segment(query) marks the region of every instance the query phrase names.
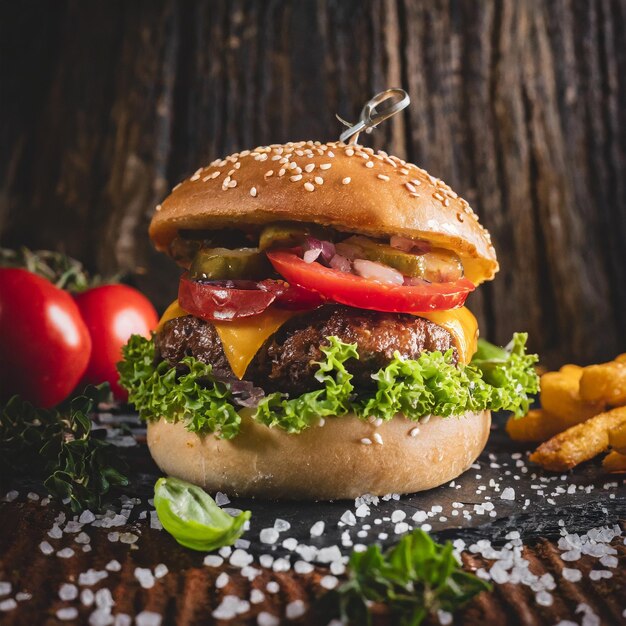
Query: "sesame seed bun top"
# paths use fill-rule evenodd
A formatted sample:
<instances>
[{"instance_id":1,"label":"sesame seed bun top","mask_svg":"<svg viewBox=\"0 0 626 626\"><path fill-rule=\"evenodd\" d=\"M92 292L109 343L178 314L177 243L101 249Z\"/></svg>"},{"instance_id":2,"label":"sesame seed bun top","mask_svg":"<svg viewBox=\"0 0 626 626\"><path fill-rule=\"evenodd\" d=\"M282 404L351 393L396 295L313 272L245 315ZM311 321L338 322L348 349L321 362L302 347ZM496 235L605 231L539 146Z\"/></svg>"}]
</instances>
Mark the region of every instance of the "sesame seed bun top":
<instances>
[{"instance_id":1,"label":"sesame seed bun top","mask_svg":"<svg viewBox=\"0 0 626 626\"><path fill-rule=\"evenodd\" d=\"M326 225L342 231L378 237L397 235L427 240L438 246L454 250L463 260L466 276L476 284L493 278L499 267L489 234L479 223L469 204L446 185L423 170L396 157L358 145L349 145L338 142L324 144L309 141L261 147L236 153L197 170L190 178L179 184L157 209L150 225L150 236L158 250L166 252L180 229L216 229L230 227L262 225L280 220L299 221Z\"/></svg>"}]
</instances>

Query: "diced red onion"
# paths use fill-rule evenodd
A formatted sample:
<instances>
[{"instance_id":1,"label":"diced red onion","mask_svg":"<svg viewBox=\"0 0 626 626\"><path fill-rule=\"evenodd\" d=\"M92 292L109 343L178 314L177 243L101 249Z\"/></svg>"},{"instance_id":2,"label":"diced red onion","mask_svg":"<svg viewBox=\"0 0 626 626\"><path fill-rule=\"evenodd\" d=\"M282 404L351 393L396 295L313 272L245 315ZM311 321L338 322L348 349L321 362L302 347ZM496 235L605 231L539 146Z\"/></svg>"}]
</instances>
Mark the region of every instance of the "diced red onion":
<instances>
[{"instance_id":1,"label":"diced red onion","mask_svg":"<svg viewBox=\"0 0 626 626\"><path fill-rule=\"evenodd\" d=\"M353 262L353 267L356 274L368 279L387 284L403 285L404 281L404 277L399 271L386 265L371 261L362 259L355 259Z\"/></svg>"},{"instance_id":2,"label":"diced red onion","mask_svg":"<svg viewBox=\"0 0 626 626\"><path fill-rule=\"evenodd\" d=\"M307 263L312 263L317 260L321 253L321 248L317 248L319 249L310 249L304 252L303 256L303 260Z\"/></svg>"},{"instance_id":3,"label":"diced red onion","mask_svg":"<svg viewBox=\"0 0 626 626\"><path fill-rule=\"evenodd\" d=\"M335 253L335 247L333 243L328 241L319 240L313 237L308 236L305 240L304 245L304 251L303 258L306 263L311 263L317 260L321 256L323 261L327 263L331 260Z\"/></svg>"},{"instance_id":4,"label":"diced red onion","mask_svg":"<svg viewBox=\"0 0 626 626\"><path fill-rule=\"evenodd\" d=\"M329 263L331 268L342 272L351 272L351 263L346 257L339 254L335 254L331 259Z\"/></svg>"},{"instance_id":5,"label":"diced red onion","mask_svg":"<svg viewBox=\"0 0 626 626\"><path fill-rule=\"evenodd\" d=\"M425 241L419 241L401 236L393 235L390 239L390 245L395 248L407 252L417 254L423 254L430 251L432 247L430 243Z\"/></svg>"}]
</instances>

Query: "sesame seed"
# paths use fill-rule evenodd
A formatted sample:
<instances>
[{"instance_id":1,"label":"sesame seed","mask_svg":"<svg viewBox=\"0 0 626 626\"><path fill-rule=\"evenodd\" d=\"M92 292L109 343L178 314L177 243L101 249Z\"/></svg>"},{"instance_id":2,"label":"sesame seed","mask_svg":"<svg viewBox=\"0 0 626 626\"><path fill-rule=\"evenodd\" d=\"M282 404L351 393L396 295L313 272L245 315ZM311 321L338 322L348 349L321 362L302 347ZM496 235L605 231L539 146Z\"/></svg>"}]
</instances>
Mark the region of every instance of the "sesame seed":
<instances>
[{"instance_id":1,"label":"sesame seed","mask_svg":"<svg viewBox=\"0 0 626 626\"><path fill-rule=\"evenodd\" d=\"M331 158L332 158L336 155L331 151L330 150L327 152L327 156Z\"/></svg>"},{"instance_id":2,"label":"sesame seed","mask_svg":"<svg viewBox=\"0 0 626 626\"><path fill-rule=\"evenodd\" d=\"M324 183L324 179L322 177L318 176L317 175L314 179L315 183L319 185L321 185Z\"/></svg>"},{"instance_id":3,"label":"sesame seed","mask_svg":"<svg viewBox=\"0 0 626 626\"><path fill-rule=\"evenodd\" d=\"M384 444L383 443L383 440L381 435L378 433L374 433L373 437L376 443L380 445Z\"/></svg>"},{"instance_id":4,"label":"sesame seed","mask_svg":"<svg viewBox=\"0 0 626 626\"><path fill-rule=\"evenodd\" d=\"M443 202L444 198L439 192L435 192L433 195L433 197L442 202Z\"/></svg>"},{"instance_id":5,"label":"sesame seed","mask_svg":"<svg viewBox=\"0 0 626 626\"><path fill-rule=\"evenodd\" d=\"M250 194L252 197L256 197L257 195L257 191L256 187L252 187L250 190Z\"/></svg>"},{"instance_id":6,"label":"sesame seed","mask_svg":"<svg viewBox=\"0 0 626 626\"><path fill-rule=\"evenodd\" d=\"M345 177L344 179L343 177L342 183L345 185L349 184L351 182L351 178L349 177Z\"/></svg>"},{"instance_id":7,"label":"sesame seed","mask_svg":"<svg viewBox=\"0 0 626 626\"><path fill-rule=\"evenodd\" d=\"M288 168L290 169L294 169L298 167L296 161L289 163Z\"/></svg>"},{"instance_id":8,"label":"sesame seed","mask_svg":"<svg viewBox=\"0 0 626 626\"><path fill-rule=\"evenodd\" d=\"M354 150L350 148L346 150L345 153L348 156L353 156L354 154Z\"/></svg>"},{"instance_id":9,"label":"sesame seed","mask_svg":"<svg viewBox=\"0 0 626 626\"><path fill-rule=\"evenodd\" d=\"M273 174L274 173L273 170L269 170L265 173L264 177L267 178L271 177Z\"/></svg>"},{"instance_id":10,"label":"sesame seed","mask_svg":"<svg viewBox=\"0 0 626 626\"><path fill-rule=\"evenodd\" d=\"M162 205L158 204L160 205L157 205L155 209L158 213L159 210L160 212L162 208Z\"/></svg>"},{"instance_id":11,"label":"sesame seed","mask_svg":"<svg viewBox=\"0 0 626 626\"><path fill-rule=\"evenodd\" d=\"M410 182L414 185L418 186L422 184L418 179L412 179Z\"/></svg>"},{"instance_id":12,"label":"sesame seed","mask_svg":"<svg viewBox=\"0 0 626 626\"><path fill-rule=\"evenodd\" d=\"M373 161L369 161L365 163L365 166L368 168L373 168L374 166L374 165Z\"/></svg>"},{"instance_id":13,"label":"sesame seed","mask_svg":"<svg viewBox=\"0 0 626 626\"><path fill-rule=\"evenodd\" d=\"M409 174L409 170L405 169L407 168L403 168L399 171L404 175L408 175Z\"/></svg>"},{"instance_id":14,"label":"sesame seed","mask_svg":"<svg viewBox=\"0 0 626 626\"><path fill-rule=\"evenodd\" d=\"M282 159L282 158L281 154L275 154L277 155L273 155L271 158L272 161L277 161Z\"/></svg>"},{"instance_id":15,"label":"sesame seed","mask_svg":"<svg viewBox=\"0 0 626 626\"><path fill-rule=\"evenodd\" d=\"M409 435L412 437L416 437L419 433L419 428L417 427L415 427L410 430Z\"/></svg>"},{"instance_id":16,"label":"sesame seed","mask_svg":"<svg viewBox=\"0 0 626 626\"><path fill-rule=\"evenodd\" d=\"M284 175L286 171L285 168L281 168L279 171L278 176L281 177Z\"/></svg>"},{"instance_id":17,"label":"sesame seed","mask_svg":"<svg viewBox=\"0 0 626 626\"><path fill-rule=\"evenodd\" d=\"M309 182L305 182L304 185L305 190L311 192L315 190L315 186L311 183Z\"/></svg>"},{"instance_id":18,"label":"sesame seed","mask_svg":"<svg viewBox=\"0 0 626 626\"><path fill-rule=\"evenodd\" d=\"M306 165L304 169L307 173L309 173L313 171L315 167L315 163L310 163Z\"/></svg>"},{"instance_id":19,"label":"sesame seed","mask_svg":"<svg viewBox=\"0 0 626 626\"><path fill-rule=\"evenodd\" d=\"M235 180L231 180L228 185L230 187L228 188L233 188L237 186L237 181Z\"/></svg>"},{"instance_id":20,"label":"sesame seed","mask_svg":"<svg viewBox=\"0 0 626 626\"><path fill-rule=\"evenodd\" d=\"M389 176L381 174L377 174L379 175L377 177L381 180L385 181L389 181Z\"/></svg>"},{"instance_id":21,"label":"sesame seed","mask_svg":"<svg viewBox=\"0 0 626 626\"><path fill-rule=\"evenodd\" d=\"M320 166L319 166L321 170L326 170L330 169L332 164L328 163L322 163L324 164L320 164Z\"/></svg>"},{"instance_id":22,"label":"sesame seed","mask_svg":"<svg viewBox=\"0 0 626 626\"><path fill-rule=\"evenodd\" d=\"M241 167L241 163L240 162L236 162L234 165L235 170L236 169L239 169ZM260 155L263 156L267 156L265 155Z\"/></svg>"},{"instance_id":23,"label":"sesame seed","mask_svg":"<svg viewBox=\"0 0 626 626\"><path fill-rule=\"evenodd\" d=\"M297 174L289 177L292 182L296 182L302 179L302 175L301 174Z\"/></svg>"},{"instance_id":24,"label":"sesame seed","mask_svg":"<svg viewBox=\"0 0 626 626\"><path fill-rule=\"evenodd\" d=\"M214 179L220 176L221 175L221 171L216 171L211 174L211 179Z\"/></svg>"},{"instance_id":25,"label":"sesame seed","mask_svg":"<svg viewBox=\"0 0 626 626\"><path fill-rule=\"evenodd\" d=\"M372 441L368 438L363 438L359 441L363 444L366 445L371 445L372 443Z\"/></svg>"},{"instance_id":26,"label":"sesame seed","mask_svg":"<svg viewBox=\"0 0 626 626\"><path fill-rule=\"evenodd\" d=\"M411 183L407 182L406 184L405 182L405 186L410 192L415 193L416 191L416 189Z\"/></svg>"}]
</instances>

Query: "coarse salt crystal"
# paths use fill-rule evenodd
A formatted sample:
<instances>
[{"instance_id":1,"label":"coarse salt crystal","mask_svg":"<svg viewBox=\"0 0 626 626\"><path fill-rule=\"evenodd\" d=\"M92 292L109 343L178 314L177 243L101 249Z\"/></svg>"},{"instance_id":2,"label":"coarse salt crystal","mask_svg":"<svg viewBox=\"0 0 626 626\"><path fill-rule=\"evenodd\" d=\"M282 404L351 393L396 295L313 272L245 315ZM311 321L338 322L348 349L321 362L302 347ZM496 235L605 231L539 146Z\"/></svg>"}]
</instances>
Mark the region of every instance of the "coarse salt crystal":
<instances>
[{"instance_id":1,"label":"coarse salt crystal","mask_svg":"<svg viewBox=\"0 0 626 626\"><path fill-rule=\"evenodd\" d=\"M313 565L303 560L299 560L294 563L294 571L299 574L307 574L311 573L314 569Z\"/></svg>"},{"instance_id":2,"label":"coarse salt crystal","mask_svg":"<svg viewBox=\"0 0 626 626\"><path fill-rule=\"evenodd\" d=\"M154 586L155 582L154 576L151 570L147 568L136 567L134 571L134 575L140 584L142 588L146 589L150 589Z\"/></svg>"},{"instance_id":3,"label":"coarse salt crystal","mask_svg":"<svg viewBox=\"0 0 626 626\"><path fill-rule=\"evenodd\" d=\"M57 556L65 559L70 558L75 555L75 551L71 548L67 547L57 552Z\"/></svg>"},{"instance_id":4,"label":"coarse salt crystal","mask_svg":"<svg viewBox=\"0 0 626 626\"><path fill-rule=\"evenodd\" d=\"M56 616L59 620L63 621L67 621L75 619L78 617L78 610L74 607L66 607L56 610Z\"/></svg>"},{"instance_id":5,"label":"coarse salt crystal","mask_svg":"<svg viewBox=\"0 0 626 626\"><path fill-rule=\"evenodd\" d=\"M0 596L5 596L10 594L12 590L12 584L9 582L0 582Z\"/></svg>"},{"instance_id":6,"label":"coarse salt crystal","mask_svg":"<svg viewBox=\"0 0 626 626\"><path fill-rule=\"evenodd\" d=\"M356 523L356 518L354 514L351 510L346 510L343 514L340 519L343 523L350 526L354 526Z\"/></svg>"},{"instance_id":7,"label":"coarse salt crystal","mask_svg":"<svg viewBox=\"0 0 626 626\"><path fill-rule=\"evenodd\" d=\"M214 567L219 567L223 564L224 560L221 556L215 555L207 555L203 562L205 566Z\"/></svg>"},{"instance_id":8,"label":"coarse salt crystal","mask_svg":"<svg viewBox=\"0 0 626 626\"><path fill-rule=\"evenodd\" d=\"M247 566L253 561L253 556L243 550L238 548L234 550L228 562L235 567L241 568Z\"/></svg>"},{"instance_id":9,"label":"coarse salt crystal","mask_svg":"<svg viewBox=\"0 0 626 626\"><path fill-rule=\"evenodd\" d=\"M580 570L573 568L563 568L562 573L564 579L570 582L579 582L582 578L582 573Z\"/></svg>"},{"instance_id":10,"label":"coarse salt crystal","mask_svg":"<svg viewBox=\"0 0 626 626\"><path fill-rule=\"evenodd\" d=\"M160 626L162 622L162 616L158 613L150 611L143 611L136 615L135 620L136 626Z\"/></svg>"},{"instance_id":11,"label":"coarse salt crystal","mask_svg":"<svg viewBox=\"0 0 626 626\"><path fill-rule=\"evenodd\" d=\"M10 598L0 602L0 611L5 612L7 612L13 610L17 607L17 603L15 599L11 598Z\"/></svg>"},{"instance_id":12,"label":"coarse salt crystal","mask_svg":"<svg viewBox=\"0 0 626 626\"><path fill-rule=\"evenodd\" d=\"M227 585L230 579L230 577L225 572L221 572L223 573L220 573L216 580L215 585L216 589L221 589Z\"/></svg>"},{"instance_id":13,"label":"coarse salt crystal","mask_svg":"<svg viewBox=\"0 0 626 626\"><path fill-rule=\"evenodd\" d=\"M260 535L259 535L261 543L270 544L275 544L279 537L279 532L274 528L265 528L260 531Z\"/></svg>"},{"instance_id":14,"label":"coarse salt crystal","mask_svg":"<svg viewBox=\"0 0 626 626\"><path fill-rule=\"evenodd\" d=\"M163 578L165 576L169 573L169 569L168 568L165 564L161 563L155 567L154 572L154 577L157 579Z\"/></svg>"},{"instance_id":15,"label":"coarse salt crystal","mask_svg":"<svg viewBox=\"0 0 626 626\"><path fill-rule=\"evenodd\" d=\"M250 603L254 604L258 604L264 601L265 597L264 593L261 590L257 589L252 589L250 593Z\"/></svg>"},{"instance_id":16,"label":"coarse salt crystal","mask_svg":"<svg viewBox=\"0 0 626 626\"><path fill-rule=\"evenodd\" d=\"M325 527L325 523L322 521L318 521L313 524L313 525L310 530L310 535L313 537L317 537L321 536L324 532Z\"/></svg>"},{"instance_id":17,"label":"coarse salt crystal","mask_svg":"<svg viewBox=\"0 0 626 626\"><path fill-rule=\"evenodd\" d=\"M122 566L121 565L118 561L114 559L109 562L105 567L106 570L110 571L114 571L116 572L121 571Z\"/></svg>"},{"instance_id":18,"label":"coarse salt crystal","mask_svg":"<svg viewBox=\"0 0 626 626\"><path fill-rule=\"evenodd\" d=\"M510 487L506 487L502 492L500 498L503 500L514 500L515 498L515 491L514 489Z\"/></svg>"},{"instance_id":19,"label":"coarse salt crystal","mask_svg":"<svg viewBox=\"0 0 626 626\"><path fill-rule=\"evenodd\" d=\"M78 589L74 584L64 583L60 588L58 594L60 599L64 601L70 601L76 599L78 596Z\"/></svg>"},{"instance_id":20,"label":"coarse salt crystal","mask_svg":"<svg viewBox=\"0 0 626 626\"><path fill-rule=\"evenodd\" d=\"M275 581L269 581L266 586L266 589L268 592L273 594L279 592L280 588L279 584Z\"/></svg>"},{"instance_id":21,"label":"coarse salt crystal","mask_svg":"<svg viewBox=\"0 0 626 626\"><path fill-rule=\"evenodd\" d=\"M286 606L285 611L285 615L288 620L293 620L298 618L302 616L306 611L306 606L302 600L296 600L291 602Z\"/></svg>"},{"instance_id":22,"label":"coarse salt crystal","mask_svg":"<svg viewBox=\"0 0 626 626\"><path fill-rule=\"evenodd\" d=\"M338 580L335 576L329 575L324 575L320 581L320 585L325 589L331 590L335 588L338 584Z\"/></svg>"},{"instance_id":23,"label":"coarse salt crystal","mask_svg":"<svg viewBox=\"0 0 626 626\"><path fill-rule=\"evenodd\" d=\"M263 611L258 614L257 619L257 626L279 626L281 620L277 616L265 611Z\"/></svg>"}]
</instances>

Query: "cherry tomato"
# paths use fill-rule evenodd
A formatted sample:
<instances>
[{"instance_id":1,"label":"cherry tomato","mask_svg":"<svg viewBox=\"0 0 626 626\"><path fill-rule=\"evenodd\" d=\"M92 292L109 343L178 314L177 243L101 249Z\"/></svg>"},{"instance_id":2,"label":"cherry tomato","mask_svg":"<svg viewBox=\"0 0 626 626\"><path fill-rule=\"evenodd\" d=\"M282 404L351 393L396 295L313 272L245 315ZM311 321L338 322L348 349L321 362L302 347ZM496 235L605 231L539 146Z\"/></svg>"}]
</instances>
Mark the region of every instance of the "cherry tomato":
<instances>
[{"instance_id":1,"label":"cherry tomato","mask_svg":"<svg viewBox=\"0 0 626 626\"><path fill-rule=\"evenodd\" d=\"M119 376L115 366L122 358L121 350L132 334L138 334L148 338L159 322L157 313L150 301L138 291L125 285L113 284L93 288L73 296L88 329L93 345L93 350L84 377L84 382L94 384L109 382L114 395L118 400L125 400L128 394L119 384Z\"/></svg>"},{"instance_id":2,"label":"cherry tomato","mask_svg":"<svg viewBox=\"0 0 626 626\"><path fill-rule=\"evenodd\" d=\"M5 400L14 394L19 394L36 405L45 408L58 404L70 394L82 377L89 361L92 346L88 330L72 297L45 279L23 269L0 269L0 398Z\"/></svg>"},{"instance_id":3,"label":"cherry tomato","mask_svg":"<svg viewBox=\"0 0 626 626\"><path fill-rule=\"evenodd\" d=\"M307 263L292 251L282 250L274 250L266 253L275 270L291 284L316 292L328 300L355 307L381 311L415 313L439 310L446 310L462 306L468 295L475 287L468 279L462 279L446 283L426 283L422 285L410 286L386 284L323 266L319 262Z\"/></svg>"}]
</instances>

